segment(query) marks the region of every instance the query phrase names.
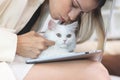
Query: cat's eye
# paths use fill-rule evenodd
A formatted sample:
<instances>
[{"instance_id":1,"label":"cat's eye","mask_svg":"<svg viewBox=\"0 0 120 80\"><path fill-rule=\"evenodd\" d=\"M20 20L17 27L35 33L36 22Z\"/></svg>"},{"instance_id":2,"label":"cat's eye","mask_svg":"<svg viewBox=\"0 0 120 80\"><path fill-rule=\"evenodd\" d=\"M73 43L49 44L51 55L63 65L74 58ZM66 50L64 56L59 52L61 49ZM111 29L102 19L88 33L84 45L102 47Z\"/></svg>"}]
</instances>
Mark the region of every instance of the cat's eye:
<instances>
[{"instance_id":1,"label":"cat's eye","mask_svg":"<svg viewBox=\"0 0 120 80\"><path fill-rule=\"evenodd\" d=\"M73 35L69 34L65 37L69 38Z\"/></svg>"},{"instance_id":2,"label":"cat's eye","mask_svg":"<svg viewBox=\"0 0 120 80\"><path fill-rule=\"evenodd\" d=\"M55 34L58 36L56 37L61 37L61 34L59 33Z\"/></svg>"}]
</instances>

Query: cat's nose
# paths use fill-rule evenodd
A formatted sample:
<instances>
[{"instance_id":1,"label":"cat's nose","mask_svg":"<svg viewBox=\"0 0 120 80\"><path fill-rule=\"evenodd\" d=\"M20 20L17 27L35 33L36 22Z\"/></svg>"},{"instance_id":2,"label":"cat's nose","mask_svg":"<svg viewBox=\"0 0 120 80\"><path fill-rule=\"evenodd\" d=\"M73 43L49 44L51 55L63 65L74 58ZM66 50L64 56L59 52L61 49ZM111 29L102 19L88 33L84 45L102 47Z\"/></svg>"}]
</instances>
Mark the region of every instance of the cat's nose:
<instances>
[{"instance_id":1,"label":"cat's nose","mask_svg":"<svg viewBox=\"0 0 120 80\"><path fill-rule=\"evenodd\" d=\"M64 44L66 41L67 40L64 40Z\"/></svg>"}]
</instances>

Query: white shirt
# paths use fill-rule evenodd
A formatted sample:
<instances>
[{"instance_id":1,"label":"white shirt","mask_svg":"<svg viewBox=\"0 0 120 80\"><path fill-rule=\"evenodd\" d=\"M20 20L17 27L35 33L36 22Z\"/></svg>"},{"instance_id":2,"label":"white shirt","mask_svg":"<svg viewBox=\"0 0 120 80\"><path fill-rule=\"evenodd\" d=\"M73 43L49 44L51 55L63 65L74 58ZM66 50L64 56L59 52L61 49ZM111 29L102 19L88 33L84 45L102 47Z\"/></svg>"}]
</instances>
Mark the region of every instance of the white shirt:
<instances>
[{"instance_id":1,"label":"white shirt","mask_svg":"<svg viewBox=\"0 0 120 80\"><path fill-rule=\"evenodd\" d=\"M0 62L1 60L0 65L0 80L15 80L12 70L8 65L7 62L13 62L15 59L17 43L17 37L16 33L18 33L27 23L30 19L34 13L38 8L44 1L45 0L0 0ZM5 79L4 79L6 75L6 74L10 74L8 75L9 77ZM9 78L10 77L12 78Z\"/></svg>"}]
</instances>

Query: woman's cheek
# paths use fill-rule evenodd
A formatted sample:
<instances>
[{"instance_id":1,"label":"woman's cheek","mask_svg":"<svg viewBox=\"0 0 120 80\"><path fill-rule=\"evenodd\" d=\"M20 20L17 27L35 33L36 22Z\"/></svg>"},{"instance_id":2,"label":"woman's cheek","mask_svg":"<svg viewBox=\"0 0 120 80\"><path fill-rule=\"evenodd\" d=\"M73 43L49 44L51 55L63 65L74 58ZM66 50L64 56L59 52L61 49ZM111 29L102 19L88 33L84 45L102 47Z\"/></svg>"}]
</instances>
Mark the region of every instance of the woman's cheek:
<instances>
[{"instance_id":1,"label":"woman's cheek","mask_svg":"<svg viewBox=\"0 0 120 80\"><path fill-rule=\"evenodd\" d=\"M78 9L73 8L68 14L68 15L70 19L70 20L74 21L78 16L80 14L80 10Z\"/></svg>"},{"instance_id":2,"label":"woman's cheek","mask_svg":"<svg viewBox=\"0 0 120 80\"><path fill-rule=\"evenodd\" d=\"M59 15L58 15L57 11L51 11L50 13L52 18L55 19L59 19Z\"/></svg>"}]
</instances>

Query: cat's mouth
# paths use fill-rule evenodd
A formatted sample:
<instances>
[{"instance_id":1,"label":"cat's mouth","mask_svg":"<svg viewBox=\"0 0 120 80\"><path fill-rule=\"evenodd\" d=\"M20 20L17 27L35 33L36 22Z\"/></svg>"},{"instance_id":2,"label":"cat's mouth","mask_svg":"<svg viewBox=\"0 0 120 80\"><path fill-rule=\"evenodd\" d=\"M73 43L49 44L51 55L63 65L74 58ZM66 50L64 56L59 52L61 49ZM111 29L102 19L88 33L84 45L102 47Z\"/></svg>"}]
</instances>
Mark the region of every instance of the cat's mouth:
<instances>
[{"instance_id":1,"label":"cat's mouth","mask_svg":"<svg viewBox=\"0 0 120 80\"><path fill-rule=\"evenodd\" d=\"M64 44L59 47L63 48L67 48L67 46L68 45Z\"/></svg>"},{"instance_id":2,"label":"cat's mouth","mask_svg":"<svg viewBox=\"0 0 120 80\"><path fill-rule=\"evenodd\" d=\"M67 43L65 42L63 42L62 45L67 45Z\"/></svg>"}]
</instances>

